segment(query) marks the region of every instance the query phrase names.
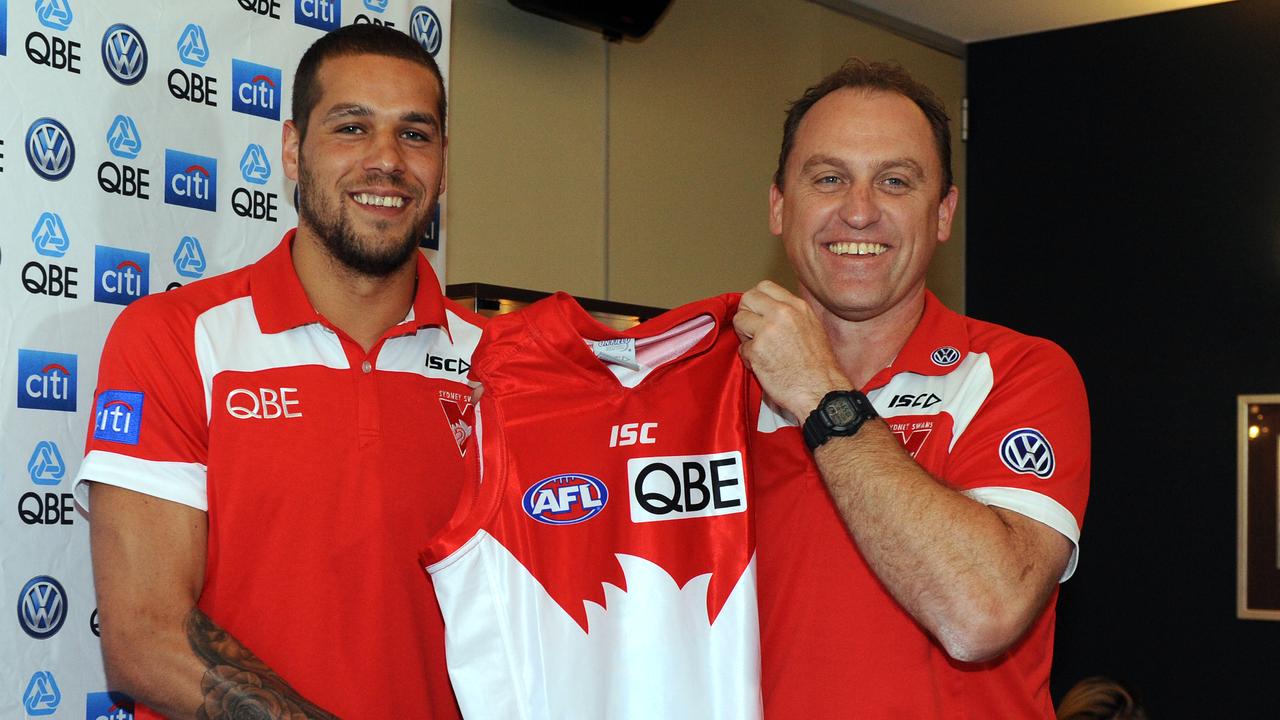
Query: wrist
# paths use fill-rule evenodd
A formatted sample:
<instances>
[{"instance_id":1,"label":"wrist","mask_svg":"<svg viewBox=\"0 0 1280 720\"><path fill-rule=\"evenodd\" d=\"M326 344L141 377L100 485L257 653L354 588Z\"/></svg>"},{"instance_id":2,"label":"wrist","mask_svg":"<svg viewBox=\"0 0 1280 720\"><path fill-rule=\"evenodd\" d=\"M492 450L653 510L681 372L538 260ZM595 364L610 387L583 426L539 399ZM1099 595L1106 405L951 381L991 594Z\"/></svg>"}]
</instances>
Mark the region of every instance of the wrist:
<instances>
[{"instance_id":1,"label":"wrist","mask_svg":"<svg viewBox=\"0 0 1280 720\"><path fill-rule=\"evenodd\" d=\"M804 420L802 431L806 444L812 452L832 438L850 436L856 434L866 421L878 416L868 398L857 390L835 390L825 394Z\"/></svg>"}]
</instances>

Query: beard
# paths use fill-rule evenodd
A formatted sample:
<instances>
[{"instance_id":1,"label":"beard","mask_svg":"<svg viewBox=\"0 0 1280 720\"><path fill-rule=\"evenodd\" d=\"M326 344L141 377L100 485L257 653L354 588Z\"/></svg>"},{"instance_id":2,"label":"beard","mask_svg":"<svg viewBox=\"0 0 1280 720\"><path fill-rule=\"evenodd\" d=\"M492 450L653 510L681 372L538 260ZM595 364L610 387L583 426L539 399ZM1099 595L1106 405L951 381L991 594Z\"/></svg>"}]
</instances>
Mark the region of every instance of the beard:
<instances>
[{"instance_id":1,"label":"beard","mask_svg":"<svg viewBox=\"0 0 1280 720\"><path fill-rule=\"evenodd\" d=\"M398 239L384 236L391 223L382 220L375 224L375 236L357 234L352 228L350 219L338 200L331 201L324 196L303 160L299 157L299 193L298 212L300 221L313 230L333 258L347 268L361 275L376 278L385 278L405 265L416 251L430 221L430 214L418 220L403 237ZM422 199L398 177L391 174L364 178L363 184L393 188L413 197L415 201Z\"/></svg>"}]
</instances>

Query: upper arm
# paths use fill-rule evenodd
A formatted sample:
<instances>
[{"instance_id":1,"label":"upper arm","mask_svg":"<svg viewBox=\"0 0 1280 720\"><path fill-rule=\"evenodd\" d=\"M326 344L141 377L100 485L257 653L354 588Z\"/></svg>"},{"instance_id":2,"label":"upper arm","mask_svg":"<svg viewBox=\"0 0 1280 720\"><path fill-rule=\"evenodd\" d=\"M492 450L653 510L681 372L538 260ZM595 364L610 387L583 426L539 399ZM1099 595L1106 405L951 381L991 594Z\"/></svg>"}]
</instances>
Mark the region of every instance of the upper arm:
<instances>
[{"instance_id":1,"label":"upper arm","mask_svg":"<svg viewBox=\"0 0 1280 720\"><path fill-rule=\"evenodd\" d=\"M90 482L91 507L90 530L93 570L101 621L103 650L110 676L129 675L132 668L122 665L142 660L140 650L191 655L183 633L183 622L194 606L202 590L206 556L207 516L201 510L111 485Z\"/></svg>"}]
</instances>

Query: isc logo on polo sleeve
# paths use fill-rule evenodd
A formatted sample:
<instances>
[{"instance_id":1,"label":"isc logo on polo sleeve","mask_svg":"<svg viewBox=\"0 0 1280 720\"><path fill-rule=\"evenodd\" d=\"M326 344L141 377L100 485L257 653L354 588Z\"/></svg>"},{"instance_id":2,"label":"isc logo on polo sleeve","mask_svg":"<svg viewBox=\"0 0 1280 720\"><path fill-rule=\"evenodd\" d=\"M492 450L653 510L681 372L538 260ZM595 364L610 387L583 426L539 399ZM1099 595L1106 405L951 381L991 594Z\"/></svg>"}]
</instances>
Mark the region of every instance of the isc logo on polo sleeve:
<instances>
[{"instance_id":1,"label":"isc logo on polo sleeve","mask_svg":"<svg viewBox=\"0 0 1280 720\"><path fill-rule=\"evenodd\" d=\"M139 443L144 398L144 394L140 392L115 390L106 390L100 394L95 406L93 439L132 445Z\"/></svg>"}]
</instances>

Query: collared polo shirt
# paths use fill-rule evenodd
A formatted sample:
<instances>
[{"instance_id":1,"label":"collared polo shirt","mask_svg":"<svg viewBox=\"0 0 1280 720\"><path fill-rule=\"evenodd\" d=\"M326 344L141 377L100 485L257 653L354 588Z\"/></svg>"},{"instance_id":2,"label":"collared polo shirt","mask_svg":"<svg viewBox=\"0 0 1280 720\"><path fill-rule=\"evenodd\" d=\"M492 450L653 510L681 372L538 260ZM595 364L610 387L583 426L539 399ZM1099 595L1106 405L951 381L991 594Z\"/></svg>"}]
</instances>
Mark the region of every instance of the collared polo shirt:
<instances>
[{"instance_id":1,"label":"collared polo shirt","mask_svg":"<svg viewBox=\"0 0 1280 720\"><path fill-rule=\"evenodd\" d=\"M867 564L846 529L794 421L762 403L754 451L765 717L944 718L948 720L1053 717L1049 686L1056 594L1020 642L1000 657L985 663L958 663L891 597ZM908 453L937 480L984 504L1013 510L1050 526L1077 544L1088 492L1090 438L1086 396L1078 371L1066 353L1051 342L955 314L928 293L922 318L895 360L862 388ZM1073 572L1077 558L1074 550L1063 580Z\"/></svg>"},{"instance_id":2,"label":"collared polo shirt","mask_svg":"<svg viewBox=\"0 0 1280 720\"><path fill-rule=\"evenodd\" d=\"M417 563L415 541L438 530L451 516L469 461L474 413L465 379L471 353L480 335L477 317L444 299L429 263L419 254L417 291L407 319L390 329L368 352L311 307L292 265L292 231L276 249L252 266L132 303L116 321L103 352L86 456L75 485L78 500L87 506L86 480L115 485L208 512L208 553L200 608L311 701L343 717L455 717L457 712L444 667L442 622L432 588Z\"/></svg>"}]
</instances>

